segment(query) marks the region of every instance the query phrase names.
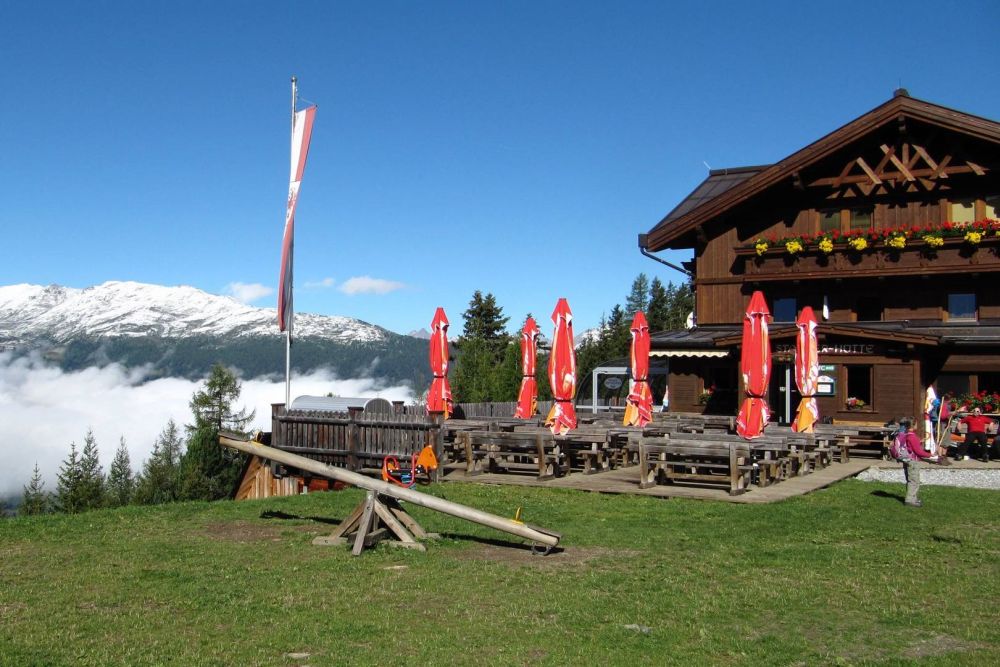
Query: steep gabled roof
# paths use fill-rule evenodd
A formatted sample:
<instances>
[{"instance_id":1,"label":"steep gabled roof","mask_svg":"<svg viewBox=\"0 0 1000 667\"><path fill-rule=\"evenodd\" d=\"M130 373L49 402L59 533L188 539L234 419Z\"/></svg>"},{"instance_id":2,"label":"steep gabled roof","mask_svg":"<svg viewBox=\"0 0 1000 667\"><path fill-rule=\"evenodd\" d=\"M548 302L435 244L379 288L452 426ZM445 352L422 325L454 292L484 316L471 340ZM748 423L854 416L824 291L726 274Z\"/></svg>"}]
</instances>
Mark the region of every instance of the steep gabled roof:
<instances>
[{"instance_id":1,"label":"steep gabled roof","mask_svg":"<svg viewBox=\"0 0 1000 667\"><path fill-rule=\"evenodd\" d=\"M725 169L719 174L714 172L646 235L645 246L648 250L656 251L671 247L671 243L690 233L699 226L728 211L735 206L779 183L788 181L798 172L879 128L902 119L913 119L990 142L1000 143L1000 123L911 97L904 90L898 90L890 100L776 163L767 167L743 168L753 171L729 170L733 177L725 177Z\"/></svg>"}]
</instances>

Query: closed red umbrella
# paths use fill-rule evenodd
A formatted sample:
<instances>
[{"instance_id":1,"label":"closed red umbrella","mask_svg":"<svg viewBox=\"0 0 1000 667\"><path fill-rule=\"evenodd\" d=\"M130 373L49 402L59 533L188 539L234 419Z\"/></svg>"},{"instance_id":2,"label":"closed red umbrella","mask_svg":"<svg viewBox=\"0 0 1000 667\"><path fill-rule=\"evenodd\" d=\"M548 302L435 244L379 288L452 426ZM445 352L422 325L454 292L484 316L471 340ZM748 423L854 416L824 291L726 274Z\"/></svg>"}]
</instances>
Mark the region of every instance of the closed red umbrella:
<instances>
[{"instance_id":1,"label":"closed red umbrella","mask_svg":"<svg viewBox=\"0 0 1000 667\"><path fill-rule=\"evenodd\" d=\"M627 405L623 425L643 427L652 420L652 396L648 378L649 370L649 351L650 347L649 328L645 315L640 311L635 314L630 328L632 336L631 355L631 370L632 376L630 392L627 398Z\"/></svg>"},{"instance_id":2,"label":"closed red umbrella","mask_svg":"<svg viewBox=\"0 0 1000 667\"><path fill-rule=\"evenodd\" d=\"M815 397L819 372L818 357L817 320L811 307L805 305L796 321L797 328L795 360L795 379L801 398L795 419L791 426L793 431L811 433L814 425L819 419L818 405Z\"/></svg>"},{"instance_id":3,"label":"closed red umbrella","mask_svg":"<svg viewBox=\"0 0 1000 667\"><path fill-rule=\"evenodd\" d=\"M447 374L449 355L448 350L447 331L449 324L443 308L438 307L431 324L430 355L430 366L433 377L427 400L427 413L441 413L447 420L452 410L452 397Z\"/></svg>"},{"instance_id":4,"label":"closed red umbrella","mask_svg":"<svg viewBox=\"0 0 1000 667\"><path fill-rule=\"evenodd\" d=\"M532 317L528 317L523 328L521 335L522 367L522 380L517 407L514 414L515 418L527 419L533 417L537 411L537 383L535 378L537 350L537 342L540 332L535 321Z\"/></svg>"},{"instance_id":5,"label":"closed red umbrella","mask_svg":"<svg viewBox=\"0 0 1000 667\"><path fill-rule=\"evenodd\" d=\"M765 399L771 367L767 320L770 314L762 293L756 290L752 295L746 311L743 327L741 358L741 371L745 390L747 397L741 407L736 421L737 431L741 437L750 440L761 436L770 416L768 404Z\"/></svg>"},{"instance_id":6,"label":"closed red umbrella","mask_svg":"<svg viewBox=\"0 0 1000 667\"><path fill-rule=\"evenodd\" d=\"M573 402L575 392L576 374L576 365L571 311L565 298L560 298L552 315L552 319L555 325L548 368L549 380L554 399L552 408L547 416L546 423L554 434L563 435L578 425Z\"/></svg>"}]
</instances>

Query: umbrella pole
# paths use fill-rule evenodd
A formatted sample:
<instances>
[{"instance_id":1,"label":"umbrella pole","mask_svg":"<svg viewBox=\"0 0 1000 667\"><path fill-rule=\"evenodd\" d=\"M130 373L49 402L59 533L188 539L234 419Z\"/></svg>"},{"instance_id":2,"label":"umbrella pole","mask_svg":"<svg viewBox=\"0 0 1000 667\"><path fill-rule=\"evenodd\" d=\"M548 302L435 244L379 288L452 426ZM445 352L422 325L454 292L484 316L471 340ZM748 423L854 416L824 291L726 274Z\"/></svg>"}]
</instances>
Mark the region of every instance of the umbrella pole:
<instances>
[{"instance_id":1,"label":"umbrella pole","mask_svg":"<svg viewBox=\"0 0 1000 667\"><path fill-rule=\"evenodd\" d=\"M290 405L290 331L286 330L286 371L285 394L285 405L287 410Z\"/></svg>"}]
</instances>

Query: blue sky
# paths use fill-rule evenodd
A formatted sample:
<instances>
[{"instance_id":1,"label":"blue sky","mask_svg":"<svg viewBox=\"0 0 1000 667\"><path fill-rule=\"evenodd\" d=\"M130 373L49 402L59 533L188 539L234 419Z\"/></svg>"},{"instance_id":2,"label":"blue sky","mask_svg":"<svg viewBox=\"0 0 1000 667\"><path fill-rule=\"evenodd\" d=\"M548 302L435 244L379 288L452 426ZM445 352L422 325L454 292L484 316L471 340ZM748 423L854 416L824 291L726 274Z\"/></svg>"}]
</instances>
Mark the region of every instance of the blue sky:
<instances>
[{"instance_id":1,"label":"blue sky","mask_svg":"<svg viewBox=\"0 0 1000 667\"><path fill-rule=\"evenodd\" d=\"M2 181L0 285L22 282L83 287L111 280L192 285L217 294L241 283L256 305L274 305L287 186L289 139L289 76L299 76L301 97L320 105L298 208L295 266L297 311L354 316L404 333L428 325L437 305L446 307L456 333L473 290L492 291L515 327L529 311L546 321L559 297L568 297L580 332L623 298L639 271L675 282L681 276L639 255L635 235L648 230L714 168L774 162L886 100L901 83L914 96L983 116L1000 119L1000 79L996 46L1000 7L996 2L922 2L761 3L641 2L25 2L16 0L0 5L0 177Z\"/></svg>"}]
</instances>

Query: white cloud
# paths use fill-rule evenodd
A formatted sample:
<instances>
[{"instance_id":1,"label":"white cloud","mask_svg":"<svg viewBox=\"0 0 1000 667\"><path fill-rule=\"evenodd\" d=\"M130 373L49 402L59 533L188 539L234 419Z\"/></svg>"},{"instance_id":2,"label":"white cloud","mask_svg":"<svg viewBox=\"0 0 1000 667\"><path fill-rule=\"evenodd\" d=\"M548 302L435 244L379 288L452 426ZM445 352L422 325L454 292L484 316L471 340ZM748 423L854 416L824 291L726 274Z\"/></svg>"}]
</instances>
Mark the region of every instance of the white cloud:
<instances>
[{"instance_id":1,"label":"white cloud","mask_svg":"<svg viewBox=\"0 0 1000 667\"><path fill-rule=\"evenodd\" d=\"M272 288L258 283L248 284L240 282L231 282L225 287L224 292L239 301L248 304L271 295L276 291Z\"/></svg>"},{"instance_id":2,"label":"white cloud","mask_svg":"<svg viewBox=\"0 0 1000 667\"><path fill-rule=\"evenodd\" d=\"M116 364L66 373L34 356L15 359L11 353L0 353L0 422L3 432L0 442L0 495L18 494L29 480L36 460L48 491L54 491L59 468L68 453L71 441L81 447L87 428L92 428L99 447L101 464L107 473L121 436L125 437L134 470L138 470L151 451L154 440L171 417L181 426L192 420L188 402L201 383L179 378L161 378L146 382L146 371L126 369ZM292 378L292 396L332 394L347 397L379 397L410 402L415 398L408 386L384 387L372 378L339 379L331 370L321 370ZM243 381L240 405L256 411L255 428L270 430L270 404L284 400L284 382L261 378Z\"/></svg>"},{"instance_id":3,"label":"white cloud","mask_svg":"<svg viewBox=\"0 0 1000 667\"><path fill-rule=\"evenodd\" d=\"M308 281L304 283L304 287L312 289L324 288L328 288L333 287L336 282L334 278L330 277L326 277L321 280L317 281Z\"/></svg>"},{"instance_id":4,"label":"white cloud","mask_svg":"<svg viewBox=\"0 0 1000 667\"><path fill-rule=\"evenodd\" d=\"M351 277L340 286L340 291L348 295L363 294L384 294L401 289L405 287L403 283L367 276Z\"/></svg>"}]
</instances>

